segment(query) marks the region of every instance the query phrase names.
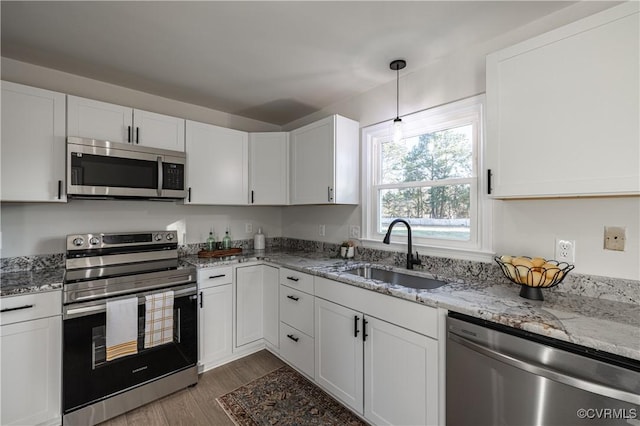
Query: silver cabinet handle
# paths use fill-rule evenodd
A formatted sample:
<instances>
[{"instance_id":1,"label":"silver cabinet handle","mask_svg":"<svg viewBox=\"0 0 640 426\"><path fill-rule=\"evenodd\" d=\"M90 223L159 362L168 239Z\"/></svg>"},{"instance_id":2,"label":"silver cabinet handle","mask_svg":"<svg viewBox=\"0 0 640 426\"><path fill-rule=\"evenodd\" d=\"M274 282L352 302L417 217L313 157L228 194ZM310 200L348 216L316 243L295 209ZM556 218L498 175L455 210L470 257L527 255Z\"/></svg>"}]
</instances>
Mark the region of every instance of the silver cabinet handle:
<instances>
[{"instance_id":1,"label":"silver cabinet handle","mask_svg":"<svg viewBox=\"0 0 640 426\"><path fill-rule=\"evenodd\" d=\"M640 404L640 396L632 393L602 385L571 376L550 369L544 368L531 364L509 355L501 353L453 334L449 332L449 339L466 347L498 361L539 376L577 388L582 389L597 394L624 401L636 405Z\"/></svg>"}]
</instances>

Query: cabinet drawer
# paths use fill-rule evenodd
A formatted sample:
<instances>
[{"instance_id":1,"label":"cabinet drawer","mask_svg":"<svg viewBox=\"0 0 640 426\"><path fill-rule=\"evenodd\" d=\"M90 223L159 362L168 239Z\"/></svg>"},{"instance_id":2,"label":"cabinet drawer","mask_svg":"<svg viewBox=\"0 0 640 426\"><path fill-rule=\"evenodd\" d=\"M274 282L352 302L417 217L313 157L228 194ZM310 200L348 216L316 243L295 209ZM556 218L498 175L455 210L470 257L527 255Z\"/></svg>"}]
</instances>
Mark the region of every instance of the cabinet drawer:
<instances>
[{"instance_id":1,"label":"cabinet drawer","mask_svg":"<svg viewBox=\"0 0 640 426\"><path fill-rule=\"evenodd\" d=\"M57 315L61 315L62 307L61 291L46 292L4 297L0 298L0 324L5 325L18 322L53 316Z\"/></svg>"},{"instance_id":2,"label":"cabinet drawer","mask_svg":"<svg viewBox=\"0 0 640 426\"><path fill-rule=\"evenodd\" d=\"M280 332L280 354L285 360L293 365L312 378L314 377L314 339L294 328L282 322L281 321Z\"/></svg>"},{"instance_id":3,"label":"cabinet drawer","mask_svg":"<svg viewBox=\"0 0 640 426\"><path fill-rule=\"evenodd\" d=\"M200 289L227 284L231 284L233 275L231 266L227 267L211 268L202 269L198 271L198 285Z\"/></svg>"},{"instance_id":4,"label":"cabinet drawer","mask_svg":"<svg viewBox=\"0 0 640 426\"><path fill-rule=\"evenodd\" d=\"M310 336L314 336L314 321L313 317L314 307L314 297L303 292L284 286L280 286L280 320Z\"/></svg>"},{"instance_id":5,"label":"cabinet drawer","mask_svg":"<svg viewBox=\"0 0 640 426\"><path fill-rule=\"evenodd\" d=\"M280 268L280 283L289 287L298 289L312 295L314 294L314 276L303 273L285 268Z\"/></svg>"}]
</instances>

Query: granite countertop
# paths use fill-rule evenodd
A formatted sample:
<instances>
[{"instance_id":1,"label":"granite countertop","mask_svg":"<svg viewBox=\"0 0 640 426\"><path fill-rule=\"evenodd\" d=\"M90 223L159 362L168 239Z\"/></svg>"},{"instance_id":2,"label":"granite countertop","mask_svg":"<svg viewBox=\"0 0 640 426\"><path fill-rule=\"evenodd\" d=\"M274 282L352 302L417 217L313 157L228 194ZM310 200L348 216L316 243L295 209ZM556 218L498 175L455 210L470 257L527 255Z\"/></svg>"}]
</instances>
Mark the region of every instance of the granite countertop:
<instances>
[{"instance_id":1,"label":"granite countertop","mask_svg":"<svg viewBox=\"0 0 640 426\"><path fill-rule=\"evenodd\" d=\"M264 260L276 265L335 280L348 284L433 307L439 307L542 335L630 358L640 361L640 305L633 303L625 303L555 291L544 291L545 301L534 301L519 297L519 286L489 279L462 282L455 277L425 275L448 281L447 285L431 290L418 290L364 278L344 272L369 263L331 258L325 253L268 251L248 251L238 256L215 259L201 259L194 255L181 258L181 267L191 267L202 268ZM64 268L3 273L0 279L1 297L33 292L57 290L62 288ZM407 270L383 265L376 265L383 268L424 275L424 272Z\"/></svg>"},{"instance_id":2,"label":"granite countertop","mask_svg":"<svg viewBox=\"0 0 640 426\"><path fill-rule=\"evenodd\" d=\"M519 296L520 286L489 280L462 283L454 277L436 276L417 271L409 272L418 275L425 275L447 281L447 285L431 290L418 290L364 278L344 272L369 263L330 258L324 253L274 252L260 253L249 252L232 260L226 259L199 259L195 256L184 259L198 267L211 267L241 261L264 260L277 265L342 282L348 284L433 307L439 307L542 335L630 358L640 361L640 306L636 304L617 302L555 291L545 291L545 301L528 300ZM386 269L408 272L404 269L378 265Z\"/></svg>"},{"instance_id":3,"label":"granite countertop","mask_svg":"<svg viewBox=\"0 0 640 426\"><path fill-rule=\"evenodd\" d=\"M63 285L64 268L55 268L53 269L38 269L14 272L3 272L0 276L0 297L19 295L29 293L61 290Z\"/></svg>"}]
</instances>

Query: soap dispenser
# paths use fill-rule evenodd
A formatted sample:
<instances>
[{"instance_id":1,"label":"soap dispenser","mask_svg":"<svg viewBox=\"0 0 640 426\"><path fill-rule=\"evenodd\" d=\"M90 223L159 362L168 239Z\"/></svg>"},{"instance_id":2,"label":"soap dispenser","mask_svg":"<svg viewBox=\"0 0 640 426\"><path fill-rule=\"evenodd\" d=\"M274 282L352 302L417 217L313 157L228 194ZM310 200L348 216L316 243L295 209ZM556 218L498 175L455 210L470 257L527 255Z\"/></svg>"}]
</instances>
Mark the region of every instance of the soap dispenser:
<instances>
[{"instance_id":1,"label":"soap dispenser","mask_svg":"<svg viewBox=\"0 0 640 426\"><path fill-rule=\"evenodd\" d=\"M223 239L223 249L227 250L231 248L231 238L229 234L229 230L227 230Z\"/></svg>"},{"instance_id":2,"label":"soap dispenser","mask_svg":"<svg viewBox=\"0 0 640 426\"><path fill-rule=\"evenodd\" d=\"M263 228L259 227L257 232L254 236L254 250L264 250L265 248L265 235L262 233L262 229Z\"/></svg>"},{"instance_id":3,"label":"soap dispenser","mask_svg":"<svg viewBox=\"0 0 640 426\"><path fill-rule=\"evenodd\" d=\"M216 241L215 237L213 233L213 228L209 233L209 235L206 242L207 248L208 251L212 251L214 250L216 245Z\"/></svg>"}]
</instances>

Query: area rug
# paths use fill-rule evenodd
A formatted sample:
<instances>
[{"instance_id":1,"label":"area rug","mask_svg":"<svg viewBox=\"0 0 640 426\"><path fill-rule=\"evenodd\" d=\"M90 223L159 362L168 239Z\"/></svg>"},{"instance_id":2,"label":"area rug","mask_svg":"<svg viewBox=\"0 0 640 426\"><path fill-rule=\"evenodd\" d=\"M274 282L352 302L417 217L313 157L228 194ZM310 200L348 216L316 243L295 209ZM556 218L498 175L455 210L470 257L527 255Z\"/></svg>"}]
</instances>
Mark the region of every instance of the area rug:
<instances>
[{"instance_id":1,"label":"area rug","mask_svg":"<svg viewBox=\"0 0 640 426\"><path fill-rule=\"evenodd\" d=\"M268 425L348 425L356 426L368 425L330 396L294 370L286 365L272 372L216 399L220 405L236 425L243 426Z\"/></svg>"}]
</instances>

